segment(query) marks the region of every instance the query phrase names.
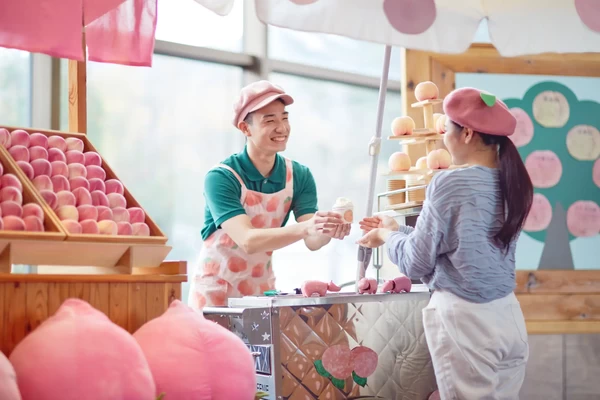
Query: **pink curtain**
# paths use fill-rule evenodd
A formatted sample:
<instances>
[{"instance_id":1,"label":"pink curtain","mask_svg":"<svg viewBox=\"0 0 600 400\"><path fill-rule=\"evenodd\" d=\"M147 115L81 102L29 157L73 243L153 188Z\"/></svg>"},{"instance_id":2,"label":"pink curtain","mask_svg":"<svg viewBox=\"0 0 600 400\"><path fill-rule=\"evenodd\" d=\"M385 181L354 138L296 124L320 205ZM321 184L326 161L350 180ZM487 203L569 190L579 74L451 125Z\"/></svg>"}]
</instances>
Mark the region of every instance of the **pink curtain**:
<instances>
[{"instance_id":1,"label":"pink curtain","mask_svg":"<svg viewBox=\"0 0 600 400\"><path fill-rule=\"evenodd\" d=\"M13 48L27 51L47 54L56 57L83 61L84 55L82 44L82 27L85 21L86 29L86 41L89 60L93 61L140 66L151 66L157 17L157 0L0 0L0 47Z\"/></svg>"}]
</instances>

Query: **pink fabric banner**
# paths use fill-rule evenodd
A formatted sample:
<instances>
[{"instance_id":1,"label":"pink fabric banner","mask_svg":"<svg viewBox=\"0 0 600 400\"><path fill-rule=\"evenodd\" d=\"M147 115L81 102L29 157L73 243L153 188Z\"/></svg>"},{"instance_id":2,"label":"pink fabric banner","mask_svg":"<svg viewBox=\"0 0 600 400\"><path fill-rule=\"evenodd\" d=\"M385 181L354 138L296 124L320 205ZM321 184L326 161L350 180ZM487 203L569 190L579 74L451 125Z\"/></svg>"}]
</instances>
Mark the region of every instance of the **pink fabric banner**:
<instances>
[{"instance_id":1,"label":"pink fabric banner","mask_svg":"<svg viewBox=\"0 0 600 400\"><path fill-rule=\"evenodd\" d=\"M43 53L55 57L82 61L84 57L82 45L82 35L84 20L86 25L86 41L89 60L93 61L140 66L151 66L153 53L157 18L157 0L0 0L0 47L12 48L32 52Z\"/></svg>"}]
</instances>

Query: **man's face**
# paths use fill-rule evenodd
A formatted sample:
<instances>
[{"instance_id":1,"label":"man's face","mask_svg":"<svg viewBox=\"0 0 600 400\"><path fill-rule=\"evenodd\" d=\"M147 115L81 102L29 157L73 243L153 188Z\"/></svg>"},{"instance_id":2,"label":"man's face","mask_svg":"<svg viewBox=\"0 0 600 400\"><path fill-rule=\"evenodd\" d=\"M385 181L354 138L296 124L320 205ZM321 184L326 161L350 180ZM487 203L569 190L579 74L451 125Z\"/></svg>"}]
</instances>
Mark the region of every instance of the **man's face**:
<instances>
[{"instance_id":1,"label":"man's face","mask_svg":"<svg viewBox=\"0 0 600 400\"><path fill-rule=\"evenodd\" d=\"M252 113L249 119L249 123L241 122L240 128L254 146L264 152L269 153L275 153L285 151L290 132L290 127L288 119L288 113L285 109L285 105L280 101L275 101Z\"/></svg>"}]
</instances>

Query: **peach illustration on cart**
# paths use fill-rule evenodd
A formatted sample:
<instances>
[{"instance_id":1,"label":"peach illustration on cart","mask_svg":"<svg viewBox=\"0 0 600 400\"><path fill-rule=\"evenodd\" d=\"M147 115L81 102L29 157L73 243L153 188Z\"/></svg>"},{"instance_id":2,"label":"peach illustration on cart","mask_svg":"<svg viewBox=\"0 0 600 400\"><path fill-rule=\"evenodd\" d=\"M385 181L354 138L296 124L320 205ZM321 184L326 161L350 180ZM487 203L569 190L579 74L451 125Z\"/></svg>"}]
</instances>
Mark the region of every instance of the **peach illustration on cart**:
<instances>
[{"instance_id":1,"label":"peach illustration on cart","mask_svg":"<svg viewBox=\"0 0 600 400\"><path fill-rule=\"evenodd\" d=\"M378 362L378 356L376 352L365 346L357 346L351 350L347 344L330 346L323 354L321 359L314 362L316 370L320 375L330 380L338 389L343 390L345 385L345 379L352 376L354 382L363 387L367 385L367 378L375 372Z\"/></svg>"}]
</instances>

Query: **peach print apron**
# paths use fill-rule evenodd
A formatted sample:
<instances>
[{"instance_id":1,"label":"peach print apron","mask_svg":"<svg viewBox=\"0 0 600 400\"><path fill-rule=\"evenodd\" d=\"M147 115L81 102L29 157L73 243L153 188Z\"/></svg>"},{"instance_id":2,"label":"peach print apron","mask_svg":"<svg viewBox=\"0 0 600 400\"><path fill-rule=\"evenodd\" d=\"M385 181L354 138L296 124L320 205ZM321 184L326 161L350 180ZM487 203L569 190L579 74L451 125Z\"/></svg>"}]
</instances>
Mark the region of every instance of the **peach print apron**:
<instances>
[{"instance_id":1,"label":"peach print apron","mask_svg":"<svg viewBox=\"0 0 600 400\"><path fill-rule=\"evenodd\" d=\"M272 266L272 252L248 254L235 243L222 229L218 229L204 242L199 263L190 288L189 304L192 308L201 309L205 306L226 306L228 297L241 297L247 295L261 295L266 291L275 289L275 278ZM241 202L254 228L276 228L280 227L290 208L293 194L293 173L291 160L286 159L286 182L284 190L271 194L266 194L254 191L248 190L240 176L231 168L225 165L215 167L227 169L237 178L241 185Z\"/></svg>"}]
</instances>

